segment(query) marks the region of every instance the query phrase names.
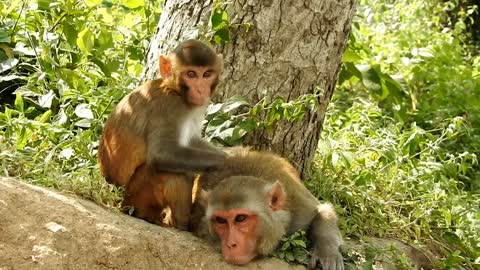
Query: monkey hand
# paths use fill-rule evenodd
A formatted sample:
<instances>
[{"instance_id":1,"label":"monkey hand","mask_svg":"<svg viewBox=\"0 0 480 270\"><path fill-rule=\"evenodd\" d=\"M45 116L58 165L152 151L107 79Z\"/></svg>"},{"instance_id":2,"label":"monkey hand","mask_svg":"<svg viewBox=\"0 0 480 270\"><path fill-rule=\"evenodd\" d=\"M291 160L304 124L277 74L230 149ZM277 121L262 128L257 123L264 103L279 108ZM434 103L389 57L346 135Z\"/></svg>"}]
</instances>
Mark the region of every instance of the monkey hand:
<instances>
[{"instance_id":1,"label":"monkey hand","mask_svg":"<svg viewBox=\"0 0 480 270\"><path fill-rule=\"evenodd\" d=\"M334 247L333 250L329 250L327 251L324 249L320 252L316 249L314 253L312 255L311 259L309 263L309 269L314 269L317 265L319 261L321 266L323 270L343 270L345 269L342 255L338 249L338 248Z\"/></svg>"}]
</instances>

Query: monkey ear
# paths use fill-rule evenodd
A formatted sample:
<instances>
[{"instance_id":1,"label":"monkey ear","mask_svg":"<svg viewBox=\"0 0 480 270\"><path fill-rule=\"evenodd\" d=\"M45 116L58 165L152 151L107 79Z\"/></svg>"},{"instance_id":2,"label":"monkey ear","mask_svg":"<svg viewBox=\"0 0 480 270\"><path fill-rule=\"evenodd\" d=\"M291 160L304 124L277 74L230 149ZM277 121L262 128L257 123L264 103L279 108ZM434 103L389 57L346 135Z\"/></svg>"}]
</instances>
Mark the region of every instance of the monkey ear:
<instances>
[{"instance_id":1,"label":"monkey ear","mask_svg":"<svg viewBox=\"0 0 480 270\"><path fill-rule=\"evenodd\" d=\"M285 205L286 201L286 195L282 186L277 180L276 182L271 185L267 186L267 201L269 208L273 211L275 211L283 209Z\"/></svg>"},{"instance_id":2,"label":"monkey ear","mask_svg":"<svg viewBox=\"0 0 480 270\"><path fill-rule=\"evenodd\" d=\"M168 78L172 76L172 65L170 57L165 55L161 55L159 59L159 64L160 74L162 78Z\"/></svg>"}]
</instances>

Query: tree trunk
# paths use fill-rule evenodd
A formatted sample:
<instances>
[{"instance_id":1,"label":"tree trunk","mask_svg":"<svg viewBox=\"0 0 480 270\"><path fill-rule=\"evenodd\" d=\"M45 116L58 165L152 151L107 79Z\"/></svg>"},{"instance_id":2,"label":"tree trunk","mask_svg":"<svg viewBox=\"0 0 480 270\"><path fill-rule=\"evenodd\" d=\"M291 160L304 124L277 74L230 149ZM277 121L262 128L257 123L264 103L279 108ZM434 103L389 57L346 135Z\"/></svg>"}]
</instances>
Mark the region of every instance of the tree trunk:
<instances>
[{"instance_id":1,"label":"tree trunk","mask_svg":"<svg viewBox=\"0 0 480 270\"><path fill-rule=\"evenodd\" d=\"M258 149L269 149L287 158L294 163L304 177L307 174L315 153L322 128L326 109L333 93L342 62L342 56L345 50L354 10L354 0L325 0L321 1L301 0L233 0L225 8L230 17L230 42L223 46L218 46L217 51L223 54L225 62L225 71L217 93L220 101L237 94L246 98L252 103L256 103L266 95L272 99L280 97L287 101L294 99L303 94L312 93L317 86L325 91L319 99L320 106L313 112L307 112L303 120L290 123L282 122L271 132L257 131L250 137L247 143L253 145ZM205 0L194 1L178 0L167 0L161 16L155 37L152 41L143 78L150 79L158 75L158 54L169 52L181 40L188 38L195 38L209 30L208 23L213 1Z\"/></svg>"}]
</instances>

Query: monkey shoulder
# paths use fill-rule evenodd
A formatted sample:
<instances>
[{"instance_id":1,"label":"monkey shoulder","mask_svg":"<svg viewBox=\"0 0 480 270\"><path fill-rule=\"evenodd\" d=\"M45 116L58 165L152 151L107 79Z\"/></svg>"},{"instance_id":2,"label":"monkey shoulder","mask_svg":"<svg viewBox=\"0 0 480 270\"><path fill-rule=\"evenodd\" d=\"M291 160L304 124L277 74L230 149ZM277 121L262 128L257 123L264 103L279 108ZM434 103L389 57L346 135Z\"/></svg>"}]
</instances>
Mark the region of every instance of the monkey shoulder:
<instances>
[{"instance_id":1,"label":"monkey shoulder","mask_svg":"<svg viewBox=\"0 0 480 270\"><path fill-rule=\"evenodd\" d=\"M229 171L233 174L240 175L245 175L257 177L267 182L271 183L278 181L282 186L287 196L287 207L293 211L293 217L300 210L304 214L313 216L316 208L319 203L318 199L304 186L297 171L288 160L271 152L265 151L254 151L247 147L233 147L225 150L227 157L226 166L225 170Z\"/></svg>"}]
</instances>

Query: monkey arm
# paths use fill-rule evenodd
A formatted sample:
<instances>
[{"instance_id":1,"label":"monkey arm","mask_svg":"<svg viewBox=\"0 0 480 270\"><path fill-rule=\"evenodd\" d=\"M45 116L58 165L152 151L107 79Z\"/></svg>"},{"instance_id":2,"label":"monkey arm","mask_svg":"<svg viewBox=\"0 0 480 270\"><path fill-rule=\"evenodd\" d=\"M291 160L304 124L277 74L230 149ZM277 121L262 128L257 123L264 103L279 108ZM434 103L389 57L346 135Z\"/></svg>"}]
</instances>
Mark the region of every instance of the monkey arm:
<instances>
[{"instance_id":1,"label":"monkey arm","mask_svg":"<svg viewBox=\"0 0 480 270\"><path fill-rule=\"evenodd\" d=\"M218 154L222 154L225 152L219 147L217 147L211 143L204 139L200 137L196 137L192 138L190 143L191 147L208 150L208 151L215 152L220 153Z\"/></svg>"},{"instance_id":2,"label":"monkey arm","mask_svg":"<svg viewBox=\"0 0 480 270\"><path fill-rule=\"evenodd\" d=\"M332 205L328 204L320 204L317 208L317 213L310 226L310 233L309 237L314 244L314 248L309 265L309 269L315 268L318 264L322 265L322 269L335 270L344 270L344 264L342 255L339 248L342 244L341 234L338 228L336 215Z\"/></svg>"},{"instance_id":3,"label":"monkey arm","mask_svg":"<svg viewBox=\"0 0 480 270\"><path fill-rule=\"evenodd\" d=\"M178 143L171 142L170 144L164 144L161 148L153 147L148 149L147 163L149 167L156 171L163 171L184 173L185 172L201 172L221 165L224 163L226 156L222 151L212 151L188 146L186 147L178 145Z\"/></svg>"}]
</instances>

